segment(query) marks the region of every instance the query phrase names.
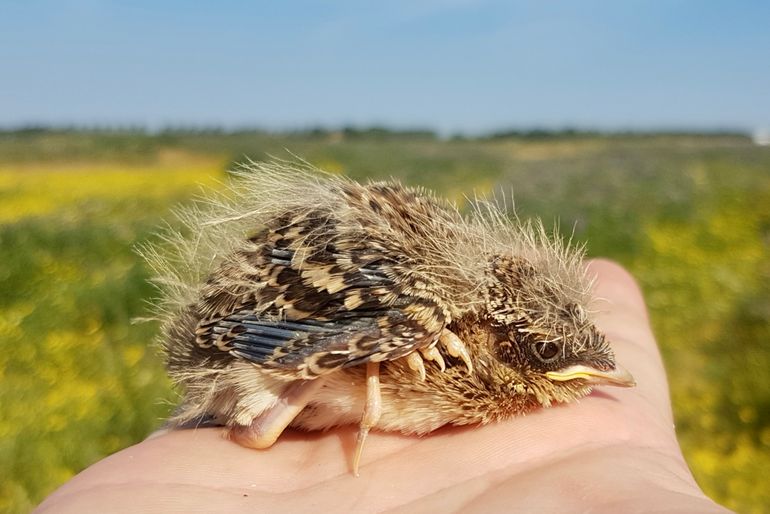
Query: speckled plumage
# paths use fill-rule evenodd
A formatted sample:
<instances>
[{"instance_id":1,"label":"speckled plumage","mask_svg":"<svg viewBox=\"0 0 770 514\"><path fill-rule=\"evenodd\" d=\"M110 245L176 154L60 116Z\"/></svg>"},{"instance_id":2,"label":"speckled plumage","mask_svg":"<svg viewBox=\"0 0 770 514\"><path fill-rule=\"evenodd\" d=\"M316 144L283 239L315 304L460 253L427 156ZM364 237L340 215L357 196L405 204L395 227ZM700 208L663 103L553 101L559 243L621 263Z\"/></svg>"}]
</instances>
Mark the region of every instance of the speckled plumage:
<instances>
[{"instance_id":1,"label":"speckled plumage","mask_svg":"<svg viewBox=\"0 0 770 514\"><path fill-rule=\"evenodd\" d=\"M596 384L631 385L631 377L616 365L607 341L589 319L591 281L585 276L581 252L547 236L541 225L512 219L495 204L478 200L468 215L428 192L385 181L363 185L341 177L324 174L304 164L274 162L242 166L228 192L181 214L186 227L182 232L168 231L164 248L146 250L162 292L163 344L171 377L184 388L184 397L173 421L181 424L208 416L248 436L234 438L246 446L269 446L274 439L253 434L259 424L282 428L272 417L289 398L301 397L303 402L282 424L312 430L361 421L363 415L374 428L422 434L446 424L483 423L583 396ZM373 417L366 401L382 398ZM380 379L376 391L366 382L374 373Z\"/></svg>"}]
</instances>

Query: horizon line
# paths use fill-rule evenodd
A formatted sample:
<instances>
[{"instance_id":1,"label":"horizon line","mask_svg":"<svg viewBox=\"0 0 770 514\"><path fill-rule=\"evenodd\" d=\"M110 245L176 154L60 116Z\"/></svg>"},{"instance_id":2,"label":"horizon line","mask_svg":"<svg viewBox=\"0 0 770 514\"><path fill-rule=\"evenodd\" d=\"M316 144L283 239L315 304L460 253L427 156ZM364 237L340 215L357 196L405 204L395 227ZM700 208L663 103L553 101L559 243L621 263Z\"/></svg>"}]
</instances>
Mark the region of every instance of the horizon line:
<instances>
[{"instance_id":1,"label":"horizon line","mask_svg":"<svg viewBox=\"0 0 770 514\"><path fill-rule=\"evenodd\" d=\"M768 131L762 127L752 129L727 126L699 127L684 125L664 125L645 127L600 127L576 124L566 124L559 126L543 124L519 125L481 130L467 130L445 131L424 125L372 124L308 124L292 127L272 128L255 124L195 123L170 123L153 127L148 124L136 123L32 123L0 124L0 134L72 132L130 133L152 135L175 133L186 134L210 134L227 135L249 133L259 133L271 135L328 135L337 134L366 135L420 135L444 139L459 138L483 138L529 136L634 135L704 135L713 136L726 135L750 137Z\"/></svg>"}]
</instances>

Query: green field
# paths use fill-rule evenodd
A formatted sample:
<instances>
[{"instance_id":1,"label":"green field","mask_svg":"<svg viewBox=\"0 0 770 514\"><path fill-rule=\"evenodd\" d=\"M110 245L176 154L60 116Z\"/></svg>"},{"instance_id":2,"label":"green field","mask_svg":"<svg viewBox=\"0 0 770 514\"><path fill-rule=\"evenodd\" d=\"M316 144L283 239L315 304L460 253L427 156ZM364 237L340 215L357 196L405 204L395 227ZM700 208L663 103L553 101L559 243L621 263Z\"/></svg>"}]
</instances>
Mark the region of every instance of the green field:
<instances>
[{"instance_id":1,"label":"green field","mask_svg":"<svg viewBox=\"0 0 770 514\"><path fill-rule=\"evenodd\" d=\"M175 400L152 342L158 326L135 321L145 315L154 293L147 281L149 270L134 252L136 245L151 239L162 219L172 220L170 208L197 195L201 184L217 187L231 163L249 158L290 157L286 149L320 167L359 179L394 176L409 184L423 184L461 203L467 193L512 192L520 216L539 216L549 224L559 219L562 230L587 243L589 255L615 258L631 270L644 288L655 330L668 369L680 442L698 482L714 499L742 512L770 512L770 490L766 477L770 459L770 147L758 147L740 135L650 135L522 134L475 140L440 140L427 133L394 134L383 131L273 135L259 132L221 133L63 132L33 130L0 133L0 474L0 511L27 512L56 487L93 462L141 439L160 424Z\"/></svg>"}]
</instances>

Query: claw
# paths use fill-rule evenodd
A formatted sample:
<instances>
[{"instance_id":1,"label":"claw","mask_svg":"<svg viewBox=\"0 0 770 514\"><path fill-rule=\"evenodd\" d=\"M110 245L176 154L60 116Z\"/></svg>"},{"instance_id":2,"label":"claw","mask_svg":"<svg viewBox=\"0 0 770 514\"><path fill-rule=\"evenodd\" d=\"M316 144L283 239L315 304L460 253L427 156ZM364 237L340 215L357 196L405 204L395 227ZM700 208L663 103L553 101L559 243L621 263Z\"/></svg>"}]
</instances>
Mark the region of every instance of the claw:
<instances>
[{"instance_id":1,"label":"claw","mask_svg":"<svg viewBox=\"0 0 770 514\"><path fill-rule=\"evenodd\" d=\"M439 342L444 345L450 355L461 359L465 364L470 375L473 371L473 365L468 351L466 346L458 336L448 329L444 329L444 330L439 338Z\"/></svg>"},{"instance_id":2,"label":"claw","mask_svg":"<svg viewBox=\"0 0 770 514\"><path fill-rule=\"evenodd\" d=\"M424 362L422 356L417 352L412 352L406 357L409 368L418 373L421 381L425 381L426 377L426 371L424 366Z\"/></svg>"},{"instance_id":3,"label":"claw","mask_svg":"<svg viewBox=\"0 0 770 514\"><path fill-rule=\"evenodd\" d=\"M443 373L446 369L446 366L443 357L437 348L434 346L429 348L421 349L420 351L423 357L427 360L432 360L436 362Z\"/></svg>"}]
</instances>

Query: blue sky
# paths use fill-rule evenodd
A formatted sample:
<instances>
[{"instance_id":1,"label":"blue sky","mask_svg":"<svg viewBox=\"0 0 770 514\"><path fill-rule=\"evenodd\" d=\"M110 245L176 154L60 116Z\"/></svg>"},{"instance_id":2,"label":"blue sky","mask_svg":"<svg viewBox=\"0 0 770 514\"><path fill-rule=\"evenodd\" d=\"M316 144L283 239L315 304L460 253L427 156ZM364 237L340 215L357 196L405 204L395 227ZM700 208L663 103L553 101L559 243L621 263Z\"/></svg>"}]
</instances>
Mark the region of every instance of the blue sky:
<instances>
[{"instance_id":1,"label":"blue sky","mask_svg":"<svg viewBox=\"0 0 770 514\"><path fill-rule=\"evenodd\" d=\"M659 128L748 129L770 126L770 1L607 0L557 1L420 0L299 2L194 1L0 0L0 127L24 124L173 125L258 126L271 129L378 124L474 133L511 127Z\"/></svg>"}]
</instances>

